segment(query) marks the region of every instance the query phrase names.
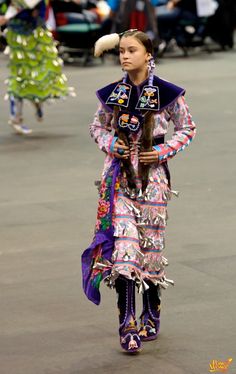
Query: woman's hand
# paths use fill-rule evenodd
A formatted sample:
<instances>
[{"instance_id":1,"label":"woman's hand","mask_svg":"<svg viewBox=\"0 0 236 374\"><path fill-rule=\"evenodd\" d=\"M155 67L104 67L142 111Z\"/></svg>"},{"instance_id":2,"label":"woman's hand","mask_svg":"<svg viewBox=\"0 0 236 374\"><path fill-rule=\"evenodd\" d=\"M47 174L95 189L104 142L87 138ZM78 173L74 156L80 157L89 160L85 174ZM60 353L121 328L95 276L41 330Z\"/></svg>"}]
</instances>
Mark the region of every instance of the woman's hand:
<instances>
[{"instance_id":1,"label":"woman's hand","mask_svg":"<svg viewBox=\"0 0 236 374\"><path fill-rule=\"evenodd\" d=\"M177 6L177 4L182 0L169 0L166 5L167 9L171 10Z\"/></svg>"},{"instance_id":2,"label":"woman's hand","mask_svg":"<svg viewBox=\"0 0 236 374\"><path fill-rule=\"evenodd\" d=\"M129 147L124 144L126 143L122 140L118 138L114 145L113 152L114 156L118 158L125 159L127 159L129 157L130 153Z\"/></svg>"},{"instance_id":3,"label":"woman's hand","mask_svg":"<svg viewBox=\"0 0 236 374\"><path fill-rule=\"evenodd\" d=\"M1 16L0 14L0 26L2 26L6 24L7 22L7 20L5 16Z\"/></svg>"},{"instance_id":4,"label":"woman's hand","mask_svg":"<svg viewBox=\"0 0 236 374\"><path fill-rule=\"evenodd\" d=\"M153 163L158 163L159 161L159 155L158 151L154 150L151 150L153 151L141 152L139 154L139 161L145 165Z\"/></svg>"}]
</instances>

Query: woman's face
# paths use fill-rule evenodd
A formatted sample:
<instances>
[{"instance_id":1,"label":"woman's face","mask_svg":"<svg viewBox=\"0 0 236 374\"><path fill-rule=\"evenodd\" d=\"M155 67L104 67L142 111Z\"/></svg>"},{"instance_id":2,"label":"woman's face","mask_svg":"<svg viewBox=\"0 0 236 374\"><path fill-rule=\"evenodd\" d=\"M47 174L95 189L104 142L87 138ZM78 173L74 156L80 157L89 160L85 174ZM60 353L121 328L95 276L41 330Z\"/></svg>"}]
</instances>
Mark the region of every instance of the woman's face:
<instances>
[{"instance_id":1,"label":"woman's face","mask_svg":"<svg viewBox=\"0 0 236 374\"><path fill-rule=\"evenodd\" d=\"M122 37L120 41L119 52L120 62L123 69L129 73L130 72L141 71L147 68L147 63L151 56L146 50L143 44L142 44L134 37L131 36L127 37Z\"/></svg>"}]
</instances>

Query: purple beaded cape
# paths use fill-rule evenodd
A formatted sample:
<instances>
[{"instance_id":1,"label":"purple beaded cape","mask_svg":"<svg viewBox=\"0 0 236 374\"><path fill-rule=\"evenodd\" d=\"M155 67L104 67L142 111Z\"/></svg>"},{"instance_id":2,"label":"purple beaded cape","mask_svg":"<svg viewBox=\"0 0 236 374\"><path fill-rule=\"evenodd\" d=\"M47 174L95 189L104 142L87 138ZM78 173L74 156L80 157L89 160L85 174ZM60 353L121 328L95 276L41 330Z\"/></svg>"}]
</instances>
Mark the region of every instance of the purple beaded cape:
<instances>
[{"instance_id":1,"label":"purple beaded cape","mask_svg":"<svg viewBox=\"0 0 236 374\"><path fill-rule=\"evenodd\" d=\"M153 76L153 86L158 87L159 93L159 100L160 100L158 108L154 109L156 112L160 112L170 105L180 96L185 94L185 89L181 87L177 86L170 82L164 80L156 76ZM105 108L109 111L113 111L113 104L107 104L107 100L110 95L117 85L123 81L117 81L110 84L98 90L96 94L98 98ZM129 108L135 108L137 100L137 96L131 94L130 99ZM139 86L133 86L140 89L141 92L142 88L148 84L148 79ZM145 107L144 110L148 110Z\"/></svg>"}]
</instances>

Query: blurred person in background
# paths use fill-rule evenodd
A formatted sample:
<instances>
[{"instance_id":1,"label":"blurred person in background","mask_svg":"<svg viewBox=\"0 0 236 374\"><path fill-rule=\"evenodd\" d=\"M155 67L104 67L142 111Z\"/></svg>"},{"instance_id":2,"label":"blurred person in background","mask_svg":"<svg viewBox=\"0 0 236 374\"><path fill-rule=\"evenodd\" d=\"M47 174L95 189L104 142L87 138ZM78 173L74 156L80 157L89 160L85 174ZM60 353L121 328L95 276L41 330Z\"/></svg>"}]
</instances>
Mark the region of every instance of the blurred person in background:
<instances>
[{"instance_id":1,"label":"blurred person in background","mask_svg":"<svg viewBox=\"0 0 236 374\"><path fill-rule=\"evenodd\" d=\"M233 48L234 42L234 32L236 24L236 4L235 0L167 0L169 1L162 0L166 3L158 7L158 21L160 37L168 42L172 38L176 39L178 45L184 44L184 38L185 28L192 25L193 27L192 31L193 41L199 40L203 43L205 38L209 37L221 46L222 49L229 48Z\"/></svg>"},{"instance_id":2,"label":"blurred person in background","mask_svg":"<svg viewBox=\"0 0 236 374\"><path fill-rule=\"evenodd\" d=\"M165 31L169 31L171 37L175 36L177 32L176 30L178 23L180 19L186 19L190 21L196 21L197 17L196 6L196 0L168 0L166 1L162 1L161 5L159 6L157 11L158 17L159 28L160 32Z\"/></svg>"},{"instance_id":3,"label":"blurred person in background","mask_svg":"<svg viewBox=\"0 0 236 374\"><path fill-rule=\"evenodd\" d=\"M8 87L7 93L10 103L10 116L9 123L17 134L29 135L32 131L29 127L25 125L23 115L23 100L26 99L33 103L37 120L42 122L43 116L43 110L42 105L46 100L56 98L65 97L70 94L74 95L73 88L67 86L65 74L62 74L62 61L58 56L57 48L51 34L45 26L46 4L45 0L12 0L4 16L0 16L0 25L7 25L7 30L6 35L8 46L6 51L9 55L10 59L9 67L10 71L9 77L7 81Z\"/></svg>"},{"instance_id":4,"label":"blurred person in background","mask_svg":"<svg viewBox=\"0 0 236 374\"><path fill-rule=\"evenodd\" d=\"M207 33L214 41L220 45L223 50L228 48L232 49L234 45L234 33L236 26L236 0L216 0L218 4L218 8L213 16L209 18L207 25Z\"/></svg>"},{"instance_id":5,"label":"blurred person in background","mask_svg":"<svg viewBox=\"0 0 236 374\"><path fill-rule=\"evenodd\" d=\"M154 50L159 48L158 47L161 43L158 32L157 20L156 15L156 6L159 0L106 0L111 10L110 12L111 28L111 32L120 33L128 29L138 29L144 32L146 32L152 41L154 46Z\"/></svg>"}]
</instances>

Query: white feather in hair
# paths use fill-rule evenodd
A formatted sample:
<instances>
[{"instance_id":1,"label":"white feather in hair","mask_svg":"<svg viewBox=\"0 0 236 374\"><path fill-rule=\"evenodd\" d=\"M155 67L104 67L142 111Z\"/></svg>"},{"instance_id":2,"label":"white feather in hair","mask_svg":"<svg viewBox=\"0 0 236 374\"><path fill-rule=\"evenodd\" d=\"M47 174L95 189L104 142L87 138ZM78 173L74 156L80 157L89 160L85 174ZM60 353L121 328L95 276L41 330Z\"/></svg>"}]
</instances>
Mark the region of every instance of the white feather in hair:
<instances>
[{"instance_id":1,"label":"white feather in hair","mask_svg":"<svg viewBox=\"0 0 236 374\"><path fill-rule=\"evenodd\" d=\"M99 57L103 52L112 49L114 49L119 43L120 37L119 39L119 34L115 33L113 33L111 34L102 36L102 37L97 40L95 44L94 55L95 57Z\"/></svg>"}]
</instances>

